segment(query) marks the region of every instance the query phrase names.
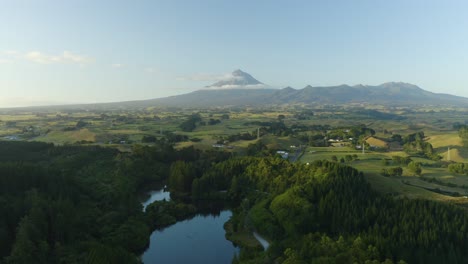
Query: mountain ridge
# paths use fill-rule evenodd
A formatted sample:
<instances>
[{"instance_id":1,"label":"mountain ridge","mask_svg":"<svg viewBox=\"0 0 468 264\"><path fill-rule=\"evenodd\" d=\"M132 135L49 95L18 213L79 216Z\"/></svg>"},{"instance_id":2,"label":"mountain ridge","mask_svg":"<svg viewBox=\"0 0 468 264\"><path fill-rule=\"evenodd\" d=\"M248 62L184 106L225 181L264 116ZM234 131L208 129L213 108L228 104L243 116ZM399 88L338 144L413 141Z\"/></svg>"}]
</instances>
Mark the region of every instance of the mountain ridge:
<instances>
[{"instance_id":1,"label":"mountain ridge","mask_svg":"<svg viewBox=\"0 0 468 264\"><path fill-rule=\"evenodd\" d=\"M22 107L22 109L44 109L48 108L61 109L81 108L90 109L123 108L168 107L194 108L201 107L242 107L246 106L257 107L285 105L325 105L360 104L394 106L416 106L420 105L435 106L445 106L468 107L468 98L447 94L429 92L413 84L397 82L390 82L375 86L365 85L312 86L308 85L301 89L295 89L289 86L282 89L265 88L253 89L202 89L184 94L152 99L117 102L52 106Z\"/></svg>"},{"instance_id":2,"label":"mountain ridge","mask_svg":"<svg viewBox=\"0 0 468 264\"><path fill-rule=\"evenodd\" d=\"M220 80L202 89L179 95L153 99L103 103L26 107L30 109L43 109L48 107L55 109L83 108L90 109L123 108L164 107L181 107L185 108L208 107L268 106L287 105L316 105L362 104L396 106L414 106L418 105L437 106L447 106L468 107L468 98L447 94L435 93L425 90L414 84L402 82L388 82L377 85L350 85L344 84L333 86L314 86L308 85L301 89L296 89L289 86L281 89L274 89L257 80L251 75L239 69L234 71Z\"/></svg>"}]
</instances>

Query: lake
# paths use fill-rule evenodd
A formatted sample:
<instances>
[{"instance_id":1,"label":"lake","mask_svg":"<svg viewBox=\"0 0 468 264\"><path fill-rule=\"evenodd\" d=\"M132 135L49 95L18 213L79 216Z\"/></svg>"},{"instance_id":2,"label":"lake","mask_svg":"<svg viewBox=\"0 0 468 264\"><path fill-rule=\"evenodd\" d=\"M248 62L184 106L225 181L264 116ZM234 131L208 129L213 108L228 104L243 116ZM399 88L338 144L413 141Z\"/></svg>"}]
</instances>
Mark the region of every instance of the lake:
<instances>
[{"instance_id":1,"label":"lake","mask_svg":"<svg viewBox=\"0 0 468 264\"><path fill-rule=\"evenodd\" d=\"M143 263L148 264L177 264L181 263L202 264L230 264L233 258L239 251L231 242L225 239L225 231L223 227L224 223L230 219L232 212L227 209L216 214L206 215L197 215L191 219L179 222L162 230L156 230L151 234L149 247L142 256ZM158 192L153 192L158 198L150 197L153 202L165 196Z\"/></svg>"},{"instance_id":2,"label":"lake","mask_svg":"<svg viewBox=\"0 0 468 264\"><path fill-rule=\"evenodd\" d=\"M144 212L147 206L155 201L160 201L165 200L169 201L170 199L170 192L165 190L164 188L161 189L152 191L148 193L150 196L146 201L142 203L143 207L143 210Z\"/></svg>"}]
</instances>

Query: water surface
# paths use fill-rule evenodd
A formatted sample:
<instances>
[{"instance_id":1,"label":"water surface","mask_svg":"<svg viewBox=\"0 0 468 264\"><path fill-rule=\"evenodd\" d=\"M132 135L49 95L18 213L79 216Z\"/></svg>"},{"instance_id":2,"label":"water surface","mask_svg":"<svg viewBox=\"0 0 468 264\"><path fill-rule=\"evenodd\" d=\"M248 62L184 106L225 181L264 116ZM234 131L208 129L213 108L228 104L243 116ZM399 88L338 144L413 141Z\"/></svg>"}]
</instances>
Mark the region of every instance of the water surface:
<instances>
[{"instance_id":1,"label":"water surface","mask_svg":"<svg viewBox=\"0 0 468 264\"><path fill-rule=\"evenodd\" d=\"M152 191L148 193L150 196L146 201L142 203L143 207L143 211L145 211L147 206L155 201L160 201L164 200L169 201L170 199L170 192L165 190L164 188L161 189Z\"/></svg>"},{"instance_id":2,"label":"water surface","mask_svg":"<svg viewBox=\"0 0 468 264\"><path fill-rule=\"evenodd\" d=\"M142 256L143 263L148 264L181 264L185 263L196 264L229 264L238 252L238 248L234 247L233 243L225 239L225 231L223 227L224 223L229 220L232 214L230 210L225 210L216 215L206 215L208 216L199 215L189 220L182 221L162 230L157 230L151 235L149 248Z\"/></svg>"}]
</instances>

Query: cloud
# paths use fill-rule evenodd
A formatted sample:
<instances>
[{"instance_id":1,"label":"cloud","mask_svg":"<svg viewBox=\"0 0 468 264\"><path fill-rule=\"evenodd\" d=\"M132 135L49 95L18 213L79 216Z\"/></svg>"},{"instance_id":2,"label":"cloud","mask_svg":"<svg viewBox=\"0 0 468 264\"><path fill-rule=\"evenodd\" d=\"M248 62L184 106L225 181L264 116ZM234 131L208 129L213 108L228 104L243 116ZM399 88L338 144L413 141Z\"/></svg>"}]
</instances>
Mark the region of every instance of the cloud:
<instances>
[{"instance_id":1,"label":"cloud","mask_svg":"<svg viewBox=\"0 0 468 264\"><path fill-rule=\"evenodd\" d=\"M86 56L79 55L77 54L73 54L73 53L68 51L64 51L62 57L64 61L69 62L77 63L82 64L88 63L93 61L93 59Z\"/></svg>"},{"instance_id":2,"label":"cloud","mask_svg":"<svg viewBox=\"0 0 468 264\"><path fill-rule=\"evenodd\" d=\"M45 64L49 63L58 62L60 61L60 57L56 56L49 56L37 51L32 51L25 54L24 57L27 60L38 63L43 63Z\"/></svg>"},{"instance_id":3,"label":"cloud","mask_svg":"<svg viewBox=\"0 0 468 264\"><path fill-rule=\"evenodd\" d=\"M148 73L157 74L161 73L161 70L159 68L151 67L146 67L144 71Z\"/></svg>"},{"instance_id":4,"label":"cloud","mask_svg":"<svg viewBox=\"0 0 468 264\"><path fill-rule=\"evenodd\" d=\"M114 68L120 68L124 67L124 65L119 63L114 63L116 64L111 64L111 67Z\"/></svg>"},{"instance_id":5,"label":"cloud","mask_svg":"<svg viewBox=\"0 0 468 264\"><path fill-rule=\"evenodd\" d=\"M18 52L14 50L7 50L3 52L5 55L13 56L18 55Z\"/></svg>"},{"instance_id":6,"label":"cloud","mask_svg":"<svg viewBox=\"0 0 468 264\"><path fill-rule=\"evenodd\" d=\"M84 65L94 61L92 58L85 56L76 54L69 51L65 51L61 54L55 55L50 55L37 51L31 51L23 55L23 58L27 60L32 62L44 64L61 63L68 63Z\"/></svg>"},{"instance_id":7,"label":"cloud","mask_svg":"<svg viewBox=\"0 0 468 264\"><path fill-rule=\"evenodd\" d=\"M203 90L217 90L234 89L264 89L269 88L271 87L265 84L252 84L250 85L230 85L214 86L204 87Z\"/></svg>"},{"instance_id":8,"label":"cloud","mask_svg":"<svg viewBox=\"0 0 468 264\"><path fill-rule=\"evenodd\" d=\"M233 78L233 77L232 73L222 74L199 73L198 73L193 74L185 76L181 76L177 77L177 80L182 81L189 81L206 82L210 81L211 82L226 80Z\"/></svg>"},{"instance_id":9,"label":"cloud","mask_svg":"<svg viewBox=\"0 0 468 264\"><path fill-rule=\"evenodd\" d=\"M9 60L0 58L0 64L6 64L12 62Z\"/></svg>"}]
</instances>

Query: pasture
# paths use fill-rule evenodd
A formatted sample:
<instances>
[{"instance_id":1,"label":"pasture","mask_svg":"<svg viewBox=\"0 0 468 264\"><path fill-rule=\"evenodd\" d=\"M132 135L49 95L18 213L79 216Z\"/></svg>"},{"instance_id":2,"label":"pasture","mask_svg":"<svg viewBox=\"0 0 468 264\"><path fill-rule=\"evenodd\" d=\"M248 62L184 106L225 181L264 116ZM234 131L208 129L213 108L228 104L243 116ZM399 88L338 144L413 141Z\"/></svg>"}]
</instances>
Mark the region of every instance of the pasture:
<instances>
[{"instance_id":1,"label":"pasture","mask_svg":"<svg viewBox=\"0 0 468 264\"><path fill-rule=\"evenodd\" d=\"M383 106L375 106L367 108L391 114L396 118L384 119L365 114L358 106L345 106L341 107L318 107L313 110L296 107L280 107L276 109L257 109L248 107L243 109L168 109L150 108L137 110L129 109L89 111L85 110L61 111L5 111L0 113L0 140L20 140L49 142L57 144L93 144L117 148L123 151L130 151L133 144L152 144L142 139L149 136L160 139L181 137L173 142L176 149L191 146L203 150L214 149L213 145L221 143L226 145L216 150L221 151L235 152L242 156L249 144L260 142L272 151L280 149L294 154L300 146L306 146L299 161L305 163L317 160L335 160L360 170L375 190L400 197L421 198L449 201L466 204L465 196L468 192L468 176L450 173L445 164L420 156L411 156L412 160L422 164L422 176L415 176L406 166L402 166L403 172L402 176L382 176L382 169L401 165L391 163L393 156L405 157L409 155L397 143L389 141L392 135L398 134L403 136L422 131L426 134L425 142L431 143L435 153L441 157L441 162L455 162L468 163L468 150L451 124L466 122L464 110L445 109L430 109L390 108ZM357 126L371 128L374 132L373 136L365 137L366 144L377 149L366 149L364 153L344 136L344 140L334 141L323 147L314 146L306 140L310 136L334 134ZM183 131L180 125L195 113L201 119L192 131ZM268 124L281 124L285 125L282 131L268 130ZM248 139L240 138L230 141L226 139L243 134L250 135ZM257 130L261 128L261 136L257 139ZM313 130L322 127L321 131Z\"/></svg>"}]
</instances>

